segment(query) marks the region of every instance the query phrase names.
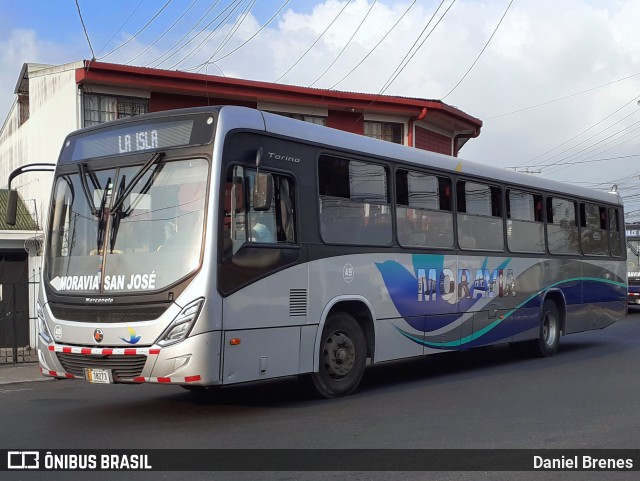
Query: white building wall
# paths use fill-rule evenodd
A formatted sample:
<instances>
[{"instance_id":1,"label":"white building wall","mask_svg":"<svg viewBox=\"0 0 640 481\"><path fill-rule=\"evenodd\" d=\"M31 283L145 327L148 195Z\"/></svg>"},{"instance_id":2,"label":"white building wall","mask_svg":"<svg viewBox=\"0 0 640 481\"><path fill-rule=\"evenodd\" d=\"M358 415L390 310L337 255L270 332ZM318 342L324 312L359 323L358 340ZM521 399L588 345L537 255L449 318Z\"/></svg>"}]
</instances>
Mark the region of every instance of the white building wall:
<instances>
[{"instance_id":1,"label":"white building wall","mask_svg":"<svg viewBox=\"0 0 640 481\"><path fill-rule=\"evenodd\" d=\"M77 88L75 80L75 64L40 70L30 75L29 88L30 119L24 124L28 126L29 149L26 163L34 163L38 162L53 163L57 161L64 138L71 132L79 128L79 123L77 111ZM15 179L20 184L24 184L23 188L19 190L22 197L28 203L28 199L35 199L40 225L44 223L52 185L52 173L44 172L30 173Z\"/></svg>"},{"instance_id":2,"label":"white building wall","mask_svg":"<svg viewBox=\"0 0 640 481\"><path fill-rule=\"evenodd\" d=\"M71 132L80 127L80 115L78 105L79 96L75 78L75 69L82 66L81 62L29 72L29 119L20 126L19 107L16 101L12 107L0 133L0 186L6 188L8 177L11 172L22 165L33 163L56 163L65 137ZM37 214L37 222L41 228L45 225L48 205L52 184L53 174L49 172L34 172L20 175L13 180L11 188L16 188L32 215ZM32 238L36 236L41 239L41 232L9 231L0 234L0 240L5 248L11 247L6 236L20 234L19 247L29 245L28 254L30 346L35 348L37 341L36 308L37 287L42 265L42 258Z\"/></svg>"}]
</instances>

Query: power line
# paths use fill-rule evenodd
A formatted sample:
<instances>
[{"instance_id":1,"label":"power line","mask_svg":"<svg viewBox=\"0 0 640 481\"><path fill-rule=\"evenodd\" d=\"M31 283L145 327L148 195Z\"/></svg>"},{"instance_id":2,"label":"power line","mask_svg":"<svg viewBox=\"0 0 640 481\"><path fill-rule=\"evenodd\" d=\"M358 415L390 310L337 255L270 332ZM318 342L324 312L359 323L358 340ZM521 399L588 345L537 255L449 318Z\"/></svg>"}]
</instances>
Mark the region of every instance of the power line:
<instances>
[{"instance_id":1,"label":"power line","mask_svg":"<svg viewBox=\"0 0 640 481\"><path fill-rule=\"evenodd\" d=\"M230 30L222 41L215 50L212 55L215 55L223 49L233 37L243 23L254 6L257 0L251 0L251 3L249 3L243 14L239 16L235 24Z\"/></svg>"},{"instance_id":2,"label":"power line","mask_svg":"<svg viewBox=\"0 0 640 481\"><path fill-rule=\"evenodd\" d=\"M334 88L348 77L369 57L386 38L395 28L412 8L416 4L417 0L414 0L394 24L376 44L352 69L337 82L330 87L329 86L329 90Z\"/></svg>"},{"instance_id":3,"label":"power line","mask_svg":"<svg viewBox=\"0 0 640 481\"><path fill-rule=\"evenodd\" d=\"M425 42L433 32L455 3L457 0L453 0L443 14L436 23L431 30L422 41L417 48L416 45L431 23L446 0L442 0L433 14L425 26L392 74L387 80L377 95L383 94L394 82L419 50L421 49Z\"/></svg>"},{"instance_id":4,"label":"power line","mask_svg":"<svg viewBox=\"0 0 640 481\"><path fill-rule=\"evenodd\" d=\"M244 4L244 0L235 0L230 4L208 24L205 27L200 33L201 33L210 25L221 17L228 10L233 7L219 23L214 27L212 31L207 34L204 39L183 58L168 68L172 69L184 63L202 48L204 44L208 43L212 37L215 38L219 32L220 29L233 14ZM190 40L185 46L191 42Z\"/></svg>"},{"instance_id":5,"label":"power line","mask_svg":"<svg viewBox=\"0 0 640 481\"><path fill-rule=\"evenodd\" d=\"M148 51L155 45L174 28L177 23L192 9L199 0L194 0L180 17L161 35L152 43L148 46L141 52L133 58L126 64L130 64L143 55Z\"/></svg>"},{"instance_id":6,"label":"power line","mask_svg":"<svg viewBox=\"0 0 640 481\"><path fill-rule=\"evenodd\" d=\"M211 24L206 25L197 35L183 45L178 47L182 42L207 16L217 5L221 0L216 0L209 8L199 20L194 24L192 28L188 31L163 54L158 57L154 60L144 65L146 67L151 65L155 63L154 67L158 67L167 60L172 57L180 50L190 43ZM172 53L170 52L175 51Z\"/></svg>"},{"instance_id":7,"label":"power line","mask_svg":"<svg viewBox=\"0 0 640 481\"><path fill-rule=\"evenodd\" d=\"M485 118L485 120L491 120L505 116L536 108L577 96L586 93L599 89L603 87L611 85L640 75L640 72L623 78L619 79L594 87L558 98L530 106L522 108L509 112L490 117Z\"/></svg>"},{"instance_id":8,"label":"power line","mask_svg":"<svg viewBox=\"0 0 640 481\"><path fill-rule=\"evenodd\" d=\"M352 0L348 0L340 11L320 35L302 55L279 77L273 82L276 83L280 80L294 68L309 52L313 48L329 29L337 20L341 15L349 4L350 4Z\"/></svg>"},{"instance_id":9,"label":"power line","mask_svg":"<svg viewBox=\"0 0 640 481\"><path fill-rule=\"evenodd\" d=\"M75 0L76 5L79 17L85 34L86 39L92 55L92 59L95 59L95 54L92 46L90 40L84 21L82 15L78 0Z\"/></svg>"},{"instance_id":10,"label":"power line","mask_svg":"<svg viewBox=\"0 0 640 481\"><path fill-rule=\"evenodd\" d=\"M579 133L571 138L537 156L525 161L519 165L519 167L530 164L533 161L549 153L558 148L563 146L582 135L611 117L636 100L637 94L629 101L624 104L613 112L602 119ZM594 135L598 135L614 125L618 123L639 111L636 110L622 119L596 134ZM585 140L566 150L551 157L550 158L560 155L580 145L587 141Z\"/></svg>"},{"instance_id":11,"label":"power line","mask_svg":"<svg viewBox=\"0 0 640 481\"><path fill-rule=\"evenodd\" d=\"M135 8L127 18L120 26L109 40L100 48L99 53L101 53L124 27L139 8L144 1L145 0L141 0Z\"/></svg>"},{"instance_id":12,"label":"power line","mask_svg":"<svg viewBox=\"0 0 640 481\"><path fill-rule=\"evenodd\" d=\"M374 0L361 21L350 37L349 39L335 58L330 64L309 86L310 88L321 79L330 69L334 65L344 52L364 23L368 17L378 0Z\"/></svg>"},{"instance_id":13,"label":"power line","mask_svg":"<svg viewBox=\"0 0 640 481\"><path fill-rule=\"evenodd\" d=\"M271 18L264 24L250 37L244 42L240 45L223 56L218 58L213 61L213 63L217 62L229 56L246 45L248 43L254 38L275 19L287 5L292 0L286 0ZM196 67L200 68L206 64L211 62L213 56L208 59L208 61Z\"/></svg>"},{"instance_id":14,"label":"power line","mask_svg":"<svg viewBox=\"0 0 640 481\"><path fill-rule=\"evenodd\" d=\"M511 6L514 0L510 0L510 1L501 18L488 40L483 48L467 71L454 87L445 95L440 99L443 100L453 92L464 80L471 71L491 41L500 26Z\"/></svg>"},{"instance_id":15,"label":"power line","mask_svg":"<svg viewBox=\"0 0 640 481\"><path fill-rule=\"evenodd\" d=\"M126 41L108 53L102 56L99 60L102 60L110 55L128 44L133 40L149 26L165 9L173 0L168 0L160 9L142 28Z\"/></svg>"}]
</instances>

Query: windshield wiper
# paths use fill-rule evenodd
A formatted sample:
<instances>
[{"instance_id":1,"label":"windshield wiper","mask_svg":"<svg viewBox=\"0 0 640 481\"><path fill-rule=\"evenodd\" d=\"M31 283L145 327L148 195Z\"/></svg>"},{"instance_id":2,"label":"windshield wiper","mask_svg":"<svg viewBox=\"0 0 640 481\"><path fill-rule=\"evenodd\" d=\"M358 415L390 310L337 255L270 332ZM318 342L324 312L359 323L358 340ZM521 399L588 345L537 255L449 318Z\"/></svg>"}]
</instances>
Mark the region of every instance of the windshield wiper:
<instances>
[{"instance_id":1,"label":"windshield wiper","mask_svg":"<svg viewBox=\"0 0 640 481\"><path fill-rule=\"evenodd\" d=\"M125 216L120 206L117 210L112 210L111 214L113 218L112 221L110 231L110 250L112 254L113 252L117 235L119 229L120 221ZM123 175L117 193L116 198L120 197L125 188L126 182L126 176Z\"/></svg>"},{"instance_id":2,"label":"windshield wiper","mask_svg":"<svg viewBox=\"0 0 640 481\"><path fill-rule=\"evenodd\" d=\"M126 176L123 176L119 185L117 194L113 203L110 214L113 217L110 232L110 249L113 253L121 219L129 215L131 209L128 209L127 212L122 212L122 208L124 201L131 193L135 187L146 173L151 169L151 167L165 156L165 152L158 151L142 166L130 182L126 187ZM145 189L149 189L150 183L149 181L145 184Z\"/></svg>"},{"instance_id":3,"label":"windshield wiper","mask_svg":"<svg viewBox=\"0 0 640 481\"><path fill-rule=\"evenodd\" d=\"M92 215L97 216L101 215L101 213L96 207L94 203L93 198L90 194L88 184L86 178L87 175L86 164L81 162L78 166L79 174L80 179L84 194L91 211ZM99 183L97 179L93 173L89 172L90 177L95 190L101 188Z\"/></svg>"},{"instance_id":4,"label":"windshield wiper","mask_svg":"<svg viewBox=\"0 0 640 481\"><path fill-rule=\"evenodd\" d=\"M112 213L117 212L121 207L125 199L129 196L133 189L141 179L154 164L160 160L165 156L165 152L161 151L158 151L144 164L136 174L124 191L121 193L119 193L114 202L112 208Z\"/></svg>"},{"instance_id":5,"label":"windshield wiper","mask_svg":"<svg viewBox=\"0 0 640 481\"><path fill-rule=\"evenodd\" d=\"M108 216L105 215L105 211L108 194L111 183L111 178L109 177L104 188L100 204L100 208L97 212L98 218L97 243L97 248L98 252L102 252L102 247L104 243L104 233L105 233ZM95 205L91 207L95 210Z\"/></svg>"}]
</instances>

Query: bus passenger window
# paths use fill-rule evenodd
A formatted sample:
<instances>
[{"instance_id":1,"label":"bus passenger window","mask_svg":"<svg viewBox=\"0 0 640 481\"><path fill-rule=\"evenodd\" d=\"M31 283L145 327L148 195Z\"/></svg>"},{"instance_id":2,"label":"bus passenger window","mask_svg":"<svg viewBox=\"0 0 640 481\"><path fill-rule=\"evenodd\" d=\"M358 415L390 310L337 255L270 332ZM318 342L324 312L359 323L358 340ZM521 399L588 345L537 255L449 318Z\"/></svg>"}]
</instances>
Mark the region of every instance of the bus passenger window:
<instances>
[{"instance_id":1,"label":"bus passenger window","mask_svg":"<svg viewBox=\"0 0 640 481\"><path fill-rule=\"evenodd\" d=\"M581 215L581 245L583 254L588 255L608 255L608 239L606 227L606 210L604 206L600 206L593 204L583 203L580 205Z\"/></svg>"},{"instance_id":2,"label":"bus passenger window","mask_svg":"<svg viewBox=\"0 0 640 481\"><path fill-rule=\"evenodd\" d=\"M521 191L509 189L506 196L507 214L507 241L509 250L513 252L522 252L541 253L545 252L544 226L542 222L542 196L538 194L533 194Z\"/></svg>"},{"instance_id":3,"label":"bus passenger window","mask_svg":"<svg viewBox=\"0 0 640 481\"><path fill-rule=\"evenodd\" d=\"M500 199L500 188L483 184L467 181L457 181L457 198L458 241L461 249L499 251L503 250L504 243L503 236L504 231Z\"/></svg>"},{"instance_id":4,"label":"bus passenger window","mask_svg":"<svg viewBox=\"0 0 640 481\"><path fill-rule=\"evenodd\" d=\"M319 179L321 236L325 242L332 243L371 245L389 245L392 240L392 221L391 223L387 174L387 169L383 166L370 163L328 156L320 156L318 169Z\"/></svg>"},{"instance_id":5,"label":"bus passenger window","mask_svg":"<svg viewBox=\"0 0 640 481\"><path fill-rule=\"evenodd\" d=\"M579 254L578 231L576 219L576 203L572 201L555 197L547 197L547 241L549 248L549 252L553 254Z\"/></svg>"},{"instance_id":6,"label":"bus passenger window","mask_svg":"<svg viewBox=\"0 0 640 481\"><path fill-rule=\"evenodd\" d=\"M453 215L450 209L451 182L449 178L435 176L417 172L398 170L396 174L396 182L397 204L396 213L398 224L398 241L402 246L413 247L452 248L454 240L453 229Z\"/></svg>"},{"instance_id":7,"label":"bus passenger window","mask_svg":"<svg viewBox=\"0 0 640 481\"><path fill-rule=\"evenodd\" d=\"M618 209L614 208L609 208L608 224L609 236L610 250L611 256L616 257L621 257L622 253L621 241L623 237L621 235L620 230L619 213Z\"/></svg>"}]
</instances>

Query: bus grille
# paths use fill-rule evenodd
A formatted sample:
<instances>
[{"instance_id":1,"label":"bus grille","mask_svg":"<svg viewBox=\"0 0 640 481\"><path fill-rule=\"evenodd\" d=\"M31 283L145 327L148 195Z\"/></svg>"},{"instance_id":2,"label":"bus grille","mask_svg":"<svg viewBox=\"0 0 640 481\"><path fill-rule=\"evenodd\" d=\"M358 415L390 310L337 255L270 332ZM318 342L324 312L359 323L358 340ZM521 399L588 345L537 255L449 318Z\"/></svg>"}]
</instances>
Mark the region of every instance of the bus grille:
<instances>
[{"instance_id":1,"label":"bus grille","mask_svg":"<svg viewBox=\"0 0 640 481\"><path fill-rule=\"evenodd\" d=\"M88 368L111 369L113 374L114 378L128 379L140 376L148 357L144 355L128 355L124 356L118 355L106 356L88 355L69 353L57 353L58 358L65 371L79 377L84 377L84 368Z\"/></svg>"},{"instance_id":2,"label":"bus grille","mask_svg":"<svg viewBox=\"0 0 640 481\"><path fill-rule=\"evenodd\" d=\"M166 311L170 304L166 304L152 305L140 307L96 306L72 306L49 303L49 306L55 318L70 321L96 323L104 323L133 322L154 320L157 319Z\"/></svg>"}]
</instances>

